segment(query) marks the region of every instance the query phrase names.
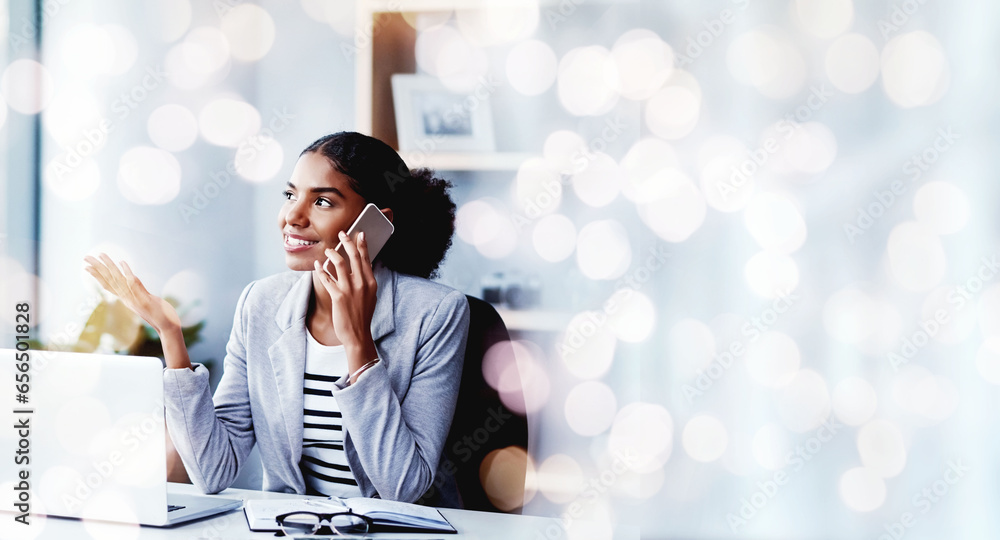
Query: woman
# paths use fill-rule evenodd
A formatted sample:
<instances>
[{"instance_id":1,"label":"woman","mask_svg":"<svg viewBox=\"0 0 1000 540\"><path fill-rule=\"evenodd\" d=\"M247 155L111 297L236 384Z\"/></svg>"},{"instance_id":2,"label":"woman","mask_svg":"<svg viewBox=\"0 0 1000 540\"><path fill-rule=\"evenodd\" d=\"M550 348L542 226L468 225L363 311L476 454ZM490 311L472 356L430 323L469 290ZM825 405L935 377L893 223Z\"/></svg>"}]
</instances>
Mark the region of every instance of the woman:
<instances>
[{"instance_id":1,"label":"woman","mask_svg":"<svg viewBox=\"0 0 1000 540\"><path fill-rule=\"evenodd\" d=\"M430 489L454 413L469 322L469 309L463 293L429 280L452 242L455 206L447 192L449 184L423 169L410 172L396 152L379 140L350 131L321 137L301 153L283 195L287 199L277 216L289 271L254 281L244 289L238 301L221 380L212 400L207 368L190 362L181 334L179 317L169 303L149 293L123 261L120 270L108 256L87 257L87 271L155 329L161 338L165 357L164 386L167 428L194 484L208 494L230 487L255 443L259 446L265 490L311 494L376 497L413 502ZM363 235L354 242L344 234L369 201L378 206L396 230L371 265ZM458 496L453 485L438 490L434 504L453 505ZM333 249L343 241L348 260ZM328 257L331 261L329 275L321 267Z\"/></svg>"}]
</instances>

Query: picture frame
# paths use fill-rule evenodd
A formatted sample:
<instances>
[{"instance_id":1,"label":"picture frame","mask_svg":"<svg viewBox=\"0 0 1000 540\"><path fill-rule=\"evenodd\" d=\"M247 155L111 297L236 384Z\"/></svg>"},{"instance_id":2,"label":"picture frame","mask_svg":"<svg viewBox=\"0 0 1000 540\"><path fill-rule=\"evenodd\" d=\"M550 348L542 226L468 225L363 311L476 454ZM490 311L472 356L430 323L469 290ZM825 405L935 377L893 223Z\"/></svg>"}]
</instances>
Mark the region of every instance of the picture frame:
<instances>
[{"instance_id":1,"label":"picture frame","mask_svg":"<svg viewBox=\"0 0 1000 540\"><path fill-rule=\"evenodd\" d=\"M488 96L484 98L473 92L457 93L447 88L436 77L414 74L392 74L391 81L398 143L400 152L422 151L427 152L494 152L495 142L491 109Z\"/></svg>"}]
</instances>

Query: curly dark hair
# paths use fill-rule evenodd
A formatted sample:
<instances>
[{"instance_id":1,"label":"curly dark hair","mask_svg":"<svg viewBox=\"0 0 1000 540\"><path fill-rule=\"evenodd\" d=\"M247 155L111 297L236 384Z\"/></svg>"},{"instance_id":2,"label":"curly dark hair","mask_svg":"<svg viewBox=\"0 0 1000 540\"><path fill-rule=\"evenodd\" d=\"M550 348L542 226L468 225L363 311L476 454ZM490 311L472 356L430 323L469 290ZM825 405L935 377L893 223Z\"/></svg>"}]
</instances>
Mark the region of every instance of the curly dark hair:
<instances>
[{"instance_id":1,"label":"curly dark hair","mask_svg":"<svg viewBox=\"0 0 1000 540\"><path fill-rule=\"evenodd\" d=\"M450 182L434 176L434 172L426 168L410 170L396 151L385 143L375 138L355 132L339 132L319 138L299 154L314 152L327 158L336 170L350 178L350 187L369 203L373 203L381 209L392 208L394 232L377 257L387 267L396 271L425 278L434 278L453 240L456 206L449 194Z\"/></svg>"}]
</instances>

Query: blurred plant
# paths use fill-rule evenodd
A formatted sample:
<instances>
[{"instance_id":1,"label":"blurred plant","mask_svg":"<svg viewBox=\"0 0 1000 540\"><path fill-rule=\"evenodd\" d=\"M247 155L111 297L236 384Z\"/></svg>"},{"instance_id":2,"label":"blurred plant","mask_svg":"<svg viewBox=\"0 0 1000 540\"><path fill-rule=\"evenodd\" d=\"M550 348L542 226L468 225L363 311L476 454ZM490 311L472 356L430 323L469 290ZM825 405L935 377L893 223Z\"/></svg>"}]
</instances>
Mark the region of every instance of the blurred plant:
<instances>
[{"instance_id":1,"label":"blurred plant","mask_svg":"<svg viewBox=\"0 0 1000 540\"><path fill-rule=\"evenodd\" d=\"M30 345L35 350L63 350L75 352L85 352L118 353L136 356L146 356L163 358L162 344L156 331L130 310L118 299L114 298L110 301L102 296L102 300L94 309L89 316L84 327L75 343L66 345L46 345L37 340L31 340ZM182 333L185 344L188 348L201 341L201 331L206 323L202 320L192 325L182 327ZM198 304L197 302L181 310L178 301L171 296L164 299L177 310L182 319L187 312Z\"/></svg>"}]
</instances>

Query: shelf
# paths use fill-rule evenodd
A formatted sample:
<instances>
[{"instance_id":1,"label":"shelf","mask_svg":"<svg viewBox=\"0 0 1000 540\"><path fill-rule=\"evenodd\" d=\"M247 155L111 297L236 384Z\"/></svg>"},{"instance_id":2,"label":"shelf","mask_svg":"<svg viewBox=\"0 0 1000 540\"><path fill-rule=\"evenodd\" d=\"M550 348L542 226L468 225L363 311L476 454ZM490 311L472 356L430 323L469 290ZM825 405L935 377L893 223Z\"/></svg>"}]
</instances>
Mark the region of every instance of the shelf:
<instances>
[{"instance_id":1,"label":"shelf","mask_svg":"<svg viewBox=\"0 0 1000 540\"><path fill-rule=\"evenodd\" d=\"M505 152L501 153L433 153L427 154L417 151L415 152L403 152L399 153L410 168L425 167L436 170L463 171L505 171L509 170L515 171L527 160L535 156L534 154Z\"/></svg>"},{"instance_id":2,"label":"shelf","mask_svg":"<svg viewBox=\"0 0 1000 540\"><path fill-rule=\"evenodd\" d=\"M502 308L496 309L509 330L536 331L561 332L565 330L572 318L572 314L568 312L545 310L517 310Z\"/></svg>"}]
</instances>

